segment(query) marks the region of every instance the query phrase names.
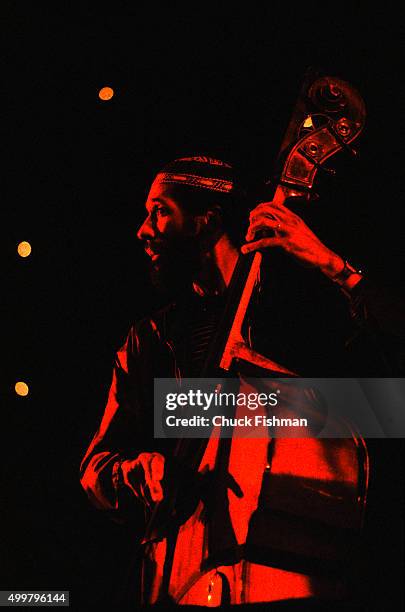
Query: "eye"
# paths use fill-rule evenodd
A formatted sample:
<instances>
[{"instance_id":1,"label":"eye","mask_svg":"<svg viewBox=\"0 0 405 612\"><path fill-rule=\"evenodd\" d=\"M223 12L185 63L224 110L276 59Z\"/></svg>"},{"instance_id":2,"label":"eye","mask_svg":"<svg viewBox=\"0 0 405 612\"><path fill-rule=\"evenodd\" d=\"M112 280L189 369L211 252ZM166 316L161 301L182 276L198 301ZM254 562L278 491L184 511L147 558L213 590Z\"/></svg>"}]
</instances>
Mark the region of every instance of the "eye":
<instances>
[{"instance_id":1,"label":"eye","mask_svg":"<svg viewBox=\"0 0 405 612\"><path fill-rule=\"evenodd\" d=\"M170 214L170 210L165 206L160 206L156 208L155 211L156 216L162 217L166 216Z\"/></svg>"}]
</instances>

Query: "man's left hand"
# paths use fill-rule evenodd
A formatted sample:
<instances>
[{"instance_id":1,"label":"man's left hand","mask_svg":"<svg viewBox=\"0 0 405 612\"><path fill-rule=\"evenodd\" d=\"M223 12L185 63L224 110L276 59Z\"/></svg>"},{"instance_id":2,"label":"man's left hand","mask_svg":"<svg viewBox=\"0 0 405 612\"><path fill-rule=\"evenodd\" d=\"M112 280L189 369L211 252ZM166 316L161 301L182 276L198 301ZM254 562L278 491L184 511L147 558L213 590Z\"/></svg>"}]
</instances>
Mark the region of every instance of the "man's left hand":
<instances>
[{"instance_id":1,"label":"man's left hand","mask_svg":"<svg viewBox=\"0 0 405 612\"><path fill-rule=\"evenodd\" d=\"M241 247L242 254L266 248L279 247L298 261L305 265L318 268L325 274L331 278L338 274L344 267L344 260L324 245L299 216L280 203L266 202L258 205L250 214L250 223L246 237L247 243ZM274 230L274 236L255 239L258 231Z\"/></svg>"}]
</instances>

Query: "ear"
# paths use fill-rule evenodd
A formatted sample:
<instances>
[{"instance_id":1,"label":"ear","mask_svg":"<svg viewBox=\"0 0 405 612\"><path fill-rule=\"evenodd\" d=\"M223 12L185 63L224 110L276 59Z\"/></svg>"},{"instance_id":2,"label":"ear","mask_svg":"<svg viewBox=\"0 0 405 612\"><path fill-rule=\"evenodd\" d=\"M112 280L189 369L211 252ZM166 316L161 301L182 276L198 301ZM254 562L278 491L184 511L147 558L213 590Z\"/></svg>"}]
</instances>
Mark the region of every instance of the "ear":
<instances>
[{"instance_id":1,"label":"ear","mask_svg":"<svg viewBox=\"0 0 405 612\"><path fill-rule=\"evenodd\" d=\"M206 226L210 226L212 229L216 229L222 226L222 221L221 208L218 206L213 206L205 213L204 217Z\"/></svg>"},{"instance_id":2,"label":"ear","mask_svg":"<svg viewBox=\"0 0 405 612\"><path fill-rule=\"evenodd\" d=\"M205 234L208 229L209 234L217 232L222 227L222 223L221 208L218 206L213 206L203 214L194 217L194 235L196 236L202 233Z\"/></svg>"}]
</instances>

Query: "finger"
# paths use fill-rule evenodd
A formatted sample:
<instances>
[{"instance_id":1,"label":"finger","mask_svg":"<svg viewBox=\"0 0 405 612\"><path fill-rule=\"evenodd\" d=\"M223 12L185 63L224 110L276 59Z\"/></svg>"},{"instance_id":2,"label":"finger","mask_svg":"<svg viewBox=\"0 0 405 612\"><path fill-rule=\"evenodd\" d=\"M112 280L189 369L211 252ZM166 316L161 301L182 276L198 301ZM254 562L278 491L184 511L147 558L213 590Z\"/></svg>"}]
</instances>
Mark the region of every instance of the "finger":
<instances>
[{"instance_id":1,"label":"finger","mask_svg":"<svg viewBox=\"0 0 405 612\"><path fill-rule=\"evenodd\" d=\"M141 498L145 504L150 509L152 505L152 501L149 489L146 485L141 485L140 491L141 493Z\"/></svg>"},{"instance_id":2,"label":"finger","mask_svg":"<svg viewBox=\"0 0 405 612\"><path fill-rule=\"evenodd\" d=\"M164 470L164 457L158 454L153 453L145 459L145 480L149 490L152 501L161 501L163 498L163 490L159 481L163 478Z\"/></svg>"},{"instance_id":3,"label":"finger","mask_svg":"<svg viewBox=\"0 0 405 612\"><path fill-rule=\"evenodd\" d=\"M270 211L272 206L272 202L268 202L264 203L261 203L258 205L250 212L249 217L251 219L257 215L266 214L274 218L274 215L271 215Z\"/></svg>"},{"instance_id":4,"label":"finger","mask_svg":"<svg viewBox=\"0 0 405 612\"><path fill-rule=\"evenodd\" d=\"M249 218L249 224L251 225L259 221L265 220L271 222L271 221L275 222L279 222L281 220L275 216L267 211L263 211L261 212L256 213L253 215L251 214Z\"/></svg>"},{"instance_id":5,"label":"finger","mask_svg":"<svg viewBox=\"0 0 405 612\"><path fill-rule=\"evenodd\" d=\"M294 214L288 209L284 207L283 209L278 207L272 203L259 204L260 205L251 211L249 218L250 222L254 221L258 217L266 216L271 219L280 220L284 220L289 218Z\"/></svg>"},{"instance_id":6,"label":"finger","mask_svg":"<svg viewBox=\"0 0 405 612\"><path fill-rule=\"evenodd\" d=\"M159 502L163 500L163 490L162 486L159 481L154 481L153 485L149 488L151 497L154 502Z\"/></svg>"},{"instance_id":7,"label":"finger","mask_svg":"<svg viewBox=\"0 0 405 612\"><path fill-rule=\"evenodd\" d=\"M262 230L270 229L275 230L281 230L281 224L277 220L273 220L266 218L259 218L255 222L251 223L249 227L245 237L247 241L253 240L257 231Z\"/></svg>"},{"instance_id":8,"label":"finger","mask_svg":"<svg viewBox=\"0 0 405 612\"><path fill-rule=\"evenodd\" d=\"M246 254L253 251L265 248L282 246L283 242L281 238L275 237L273 238L266 238L253 242L251 242L242 246L241 249L242 254Z\"/></svg>"},{"instance_id":9,"label":"finger","mask_svg":"<svg viewBox=\"0 0 405 612\"><path fill-rule=\"evenodd\" d=\"M273 201L271 204L278 213L278 214L282 214L283 213L292 215L296 213L291 212L291 209L286 206L283 202L279 201ZM301 198L294 198L294 200L298 200Z\"/></svg>"},{"instance_id":10,"label":"finger","mask_svg":"<svg viewBox=\"0 0 405 612\"><path fill-rule=\"evenodd\" d=\"M264 210L273 210L277 213L277 210L285 212L291 212L281 201L271 200L273 201L268 201L259 203L254 209L252 209L251 213L258 212L260 212Z\"/></svg>"},{"instance_id":11,"label":"finger","mask_svg":"<svg viewBox=\"0 0 405 612\"><path fill-rule=\"evenodd\" d=\"M163 490L162 486L160 482L163 479L164 475L165 460L163 456L157 453L152 459L151 463L152 481L152 485L150 489L152 500L156 502L163 500Z\"/></svg>"},{"instance_id":12,"label":"finger","mask_svg":"<svg viewBox=\"0 0 405 612\"><path fill-rule=\"evenodd\" d=\"M149 488L152 480L151 461L152 463L152 454L148 453L144 453L146 454L141 454L139 457L139 461L141 464L143 468L145 483Z\"/></svg>"},{"instance_id":13,"label":"finger","mask_svg":"<svg viewBox=\"0 0 405 612\"><path fill-rule=\"evenodd\" d=\"M164 473L165 460L163 456L159 454L154 454L151 463L151 474L152 480L156 480L159 481L163 479Z\"/></svg>"}]
</instances>

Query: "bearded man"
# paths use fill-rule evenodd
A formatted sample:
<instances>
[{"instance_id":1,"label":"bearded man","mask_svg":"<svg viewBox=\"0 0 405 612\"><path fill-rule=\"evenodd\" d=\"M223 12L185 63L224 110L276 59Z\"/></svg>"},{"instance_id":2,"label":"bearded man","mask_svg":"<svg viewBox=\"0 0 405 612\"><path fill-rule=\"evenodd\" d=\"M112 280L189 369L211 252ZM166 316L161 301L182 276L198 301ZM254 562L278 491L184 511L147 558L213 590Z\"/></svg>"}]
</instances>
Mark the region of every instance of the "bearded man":
<instances>
[{"instance_id":1,"label":"bearded man","mask_svg":"<svg viewBox=\"0 0 405 612\"><path fill-rule=\"evenodd\" d=\"M225 304L228 289L240 254L258 250L275 250L304 266L297 266L297 274L305 280L308 266L339 296L343 295L352 318L362 331L378 328L387 336L380 298L362 274L326 245L311 230L302 219L283 204L272 202L259 203L251 212L244 245L241 227L246 232L248 210L238 191L233 169L227 162L203 156L175 159L157 174L146 201L146 217L137 234L150 260L153 283L169 290L175 298L164 308L132 326L123 347L117 352L110 391L104 415L81 465L81 482L91 501L99 508L121 519L136 504L143 504L148 512L169 494L166 472L174 454L170 440L153 439L153 379L161 377L198 377ZM308 446L298 439L288 452L289 467L278 466L280 479L274 478L271 491L263 491L264 475L277 471L277 452L270 462L268 439L259 445L248 440L230 443L225 453L221 445L210 440L198 469L206 483L192 512L158 540L143 545L142 604L168 603L207 606L250 604L292 605L291 609L311 609L348 597L343 574L351 548L340 547L343 540L357 537L363 517L367 476L366 453L363 447L363 464L332 440L321 448ZM297 336L277 327L277 312L271 319L252 312L249 325L250 342L257 326L262 346L271 337L273 350L277 351L277 334L282 355L287 345L296 356L299 352ZM319 363L345 363L340 372L330 370L330 376L347 375L345 338L338 337L340 356L333 361L329 345L323 351L307 346L305 363L301 363L300 375L323 376ZM263 505L274 505L271 512L257 514ZM259 555L249 552L262 539ZM278 491L274 484L278 482L285 483ZM376 360L382 357L375 348ZM263 229L272 234L263 237ZM272 521L263 524L267 515ZM339 490L332 488L339 481Z\"/></svg>"}]
</instances>

